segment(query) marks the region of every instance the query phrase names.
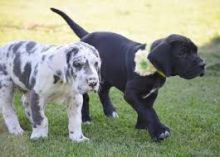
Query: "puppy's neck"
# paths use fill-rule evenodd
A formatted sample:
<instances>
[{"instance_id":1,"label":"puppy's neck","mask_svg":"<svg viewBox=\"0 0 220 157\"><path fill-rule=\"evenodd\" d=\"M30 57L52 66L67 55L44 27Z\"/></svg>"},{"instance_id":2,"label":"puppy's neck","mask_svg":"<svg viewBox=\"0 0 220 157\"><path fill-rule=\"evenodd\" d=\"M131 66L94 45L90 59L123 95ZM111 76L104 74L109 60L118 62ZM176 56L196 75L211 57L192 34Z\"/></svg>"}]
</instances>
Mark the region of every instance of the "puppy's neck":
<instances>
[{"instance_id":1,"label":"puppy's neck","mask_svg":"<svg viewBox=\"0 0 220 157\"><path fill-rule=\"evenodd\" d=\"M142 76L146 76L151 75L157 72L159 74L163 77L166 77L165 74L157 69L156 68L150 61L148 58L149 52L150 54L151 46L152 45L147 45L147 48L143 50L139 49L135 54L135 59L134 57L135 65L135 71L138 75Z\"/></svg>"}]
</instances>

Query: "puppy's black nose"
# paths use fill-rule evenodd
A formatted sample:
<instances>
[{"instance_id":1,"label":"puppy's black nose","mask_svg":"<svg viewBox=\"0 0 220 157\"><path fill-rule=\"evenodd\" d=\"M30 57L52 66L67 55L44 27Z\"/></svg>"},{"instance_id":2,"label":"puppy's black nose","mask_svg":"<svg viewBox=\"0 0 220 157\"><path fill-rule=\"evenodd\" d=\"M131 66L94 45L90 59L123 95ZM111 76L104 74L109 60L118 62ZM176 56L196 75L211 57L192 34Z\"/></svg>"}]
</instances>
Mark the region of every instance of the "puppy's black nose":
<instances>
[{"instance_id":1,"label":"puppy's black nose","mask_svg":"<svg viewBox=\"0 0 220 157\"><path fill-rule=\"evenodd\" d=\"M204 76L205 74L205 72L202 72L200 75L200 77Z\"/></svg>"},{"instance_id":2,"label":"puppy's black nose","mask_svg":"<svg viewBox=\"0 0 220 157\"><path fill-rule=\"evenodd\" d=\"M93 77L90 77L86 80L88 81L88 85L93 88L97 85L98 81L97 82L97 78Z\"/></svg>"},{"instance_id":3,"label":"puppy's black nose","mask_svg":"<svg viewBox=\"0 0 220 157\"><path fill-rule=\"evenodd\" d=\"M97 85L97 82L93 82L89 83L89 86L93 88Z\"/></svg>"}]
</instances>

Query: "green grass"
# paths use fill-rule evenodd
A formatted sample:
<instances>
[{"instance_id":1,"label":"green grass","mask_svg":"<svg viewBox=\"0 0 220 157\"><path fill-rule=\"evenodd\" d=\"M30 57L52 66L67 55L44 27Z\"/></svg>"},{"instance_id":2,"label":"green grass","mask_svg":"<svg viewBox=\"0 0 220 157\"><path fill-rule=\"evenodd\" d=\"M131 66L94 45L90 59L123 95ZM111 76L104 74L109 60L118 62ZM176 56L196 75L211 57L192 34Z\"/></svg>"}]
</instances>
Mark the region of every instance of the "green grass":
<instances>
[{"instance_id":1,"label":"green grass","mask_svg":"<svg viewBox=\"0 0 220 157\"><path fill-rule=\"evenodd\" d=\"M93 122L91 125L83 125L83 131L86 136L90 138L89 142L77 144L72 142L68 139L67 118L65 106L49 104L46 110L46 113L49 119L49 137L43 140L33 141L29 139L31 132L31 125L25 117L24 112L19 100L21 94L17 94L15 102L21 125L25 130L25 134L20 137L9 135L3 121L2 115L0 118L0 157L58 157L63 156L80 157L87 156L102 157L106 156L151 157L186 157L190 156L195 157L212 157L219 156L220 152L220 59L220 15L220 0L205 1L197 0L184 0L186 1L172 0L167 1L157 0L152 1L144 0L133 0L129 1L125 0L86 0L80 1L74 0L58 1L32 0L34 1L16 0L0 0L0 45L12 40L29 39L45 43L60 44L79 40L76 37L66 25L63 20L49 10L50 7L57 7L64 10L83 26L90 31L97 30L104 30L117 32L125 35L128 37L141 42L148 42L167 35L171 33L178 33L189 36L200 46L199 50L207 63L207 73L205 77L187 81L177 77L169 78L166 84L160 91L158 99L156 100L155 107L163 123L167 124L171 128L172 136L168 139L160 143L155 143L151 141L149 135L146 131L133 129L136 121L136 114L124 100L122 94L116 89L111 89L111 95L113 102L117 108L120 118L116 119L108 119L103 114L101 105L96 95L91 93L91 111Z\"/></svg>"}]
</instances>

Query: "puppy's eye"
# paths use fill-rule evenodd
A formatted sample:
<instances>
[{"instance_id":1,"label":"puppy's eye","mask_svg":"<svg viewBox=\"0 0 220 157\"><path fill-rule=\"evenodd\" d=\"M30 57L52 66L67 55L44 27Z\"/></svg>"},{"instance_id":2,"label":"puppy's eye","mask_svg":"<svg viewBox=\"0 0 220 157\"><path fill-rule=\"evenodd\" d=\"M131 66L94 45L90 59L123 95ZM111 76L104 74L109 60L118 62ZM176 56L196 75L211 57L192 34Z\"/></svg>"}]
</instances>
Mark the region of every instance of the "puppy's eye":
<instances>
[{"instance_id":1,"label":"puppy's eye","mask_svg":"<svg viewBox=\"0 0 220 157\"><path fill-rule=\"evenodd\" d=\"M98 62L95 62L94 64L95 68L98 68Z\"/></svg>"},{"instance_id":2,"label":"puppy's eye","mask_svg":"<svg viewBox=\"0 0 220 157\"><path fill-rule=\"evenodd\" d=\"M80 69L85 65L83 63L79 62L73 62L73 66L78 69Z\"/></svg>"}]
</instances>

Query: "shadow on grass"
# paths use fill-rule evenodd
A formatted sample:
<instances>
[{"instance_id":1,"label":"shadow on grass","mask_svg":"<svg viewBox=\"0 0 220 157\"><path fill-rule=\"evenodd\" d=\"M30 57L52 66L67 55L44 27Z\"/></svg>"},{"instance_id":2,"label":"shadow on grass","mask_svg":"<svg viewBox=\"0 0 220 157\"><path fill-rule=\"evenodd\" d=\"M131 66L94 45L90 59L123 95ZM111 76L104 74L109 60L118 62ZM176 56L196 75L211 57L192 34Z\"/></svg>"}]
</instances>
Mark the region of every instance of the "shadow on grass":
<instances>
[{"instance_id":1,"label":"shadow on grass","mask_svg":"<svg viewBox=\"0 0 220 157\"><path fill-rule=\"evenodd\" d=\"M209 76L220 76L220 36L215 36L210 42L206 44L201 47L200 48L201 55L204 57L207 65L206 68L206 75Z\"/></svg>"}]
</instances>

